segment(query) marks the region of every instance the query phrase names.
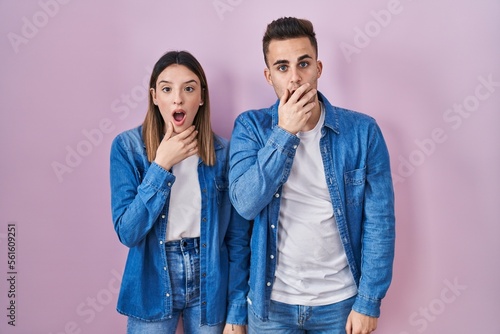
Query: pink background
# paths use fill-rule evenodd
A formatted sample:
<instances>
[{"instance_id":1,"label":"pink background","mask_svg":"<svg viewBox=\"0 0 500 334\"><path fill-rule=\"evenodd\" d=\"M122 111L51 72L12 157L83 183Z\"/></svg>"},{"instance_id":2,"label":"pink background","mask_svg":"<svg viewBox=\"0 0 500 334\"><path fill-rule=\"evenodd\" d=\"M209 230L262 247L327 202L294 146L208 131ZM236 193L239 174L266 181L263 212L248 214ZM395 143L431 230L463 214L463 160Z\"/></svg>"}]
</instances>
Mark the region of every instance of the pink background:
<instances>
[{"instance_id":1,"label":"pink background","mask_svg":"<svg viewBox=\"0 0 500 334\"><path fill-rule=\"evenodd\" d=\"M125 333L126 319L115 311L117 291L128 249L119 243L111 224L109 196L109 153L111 140L120 132L138 125L144 118L147 100L144 82L148 80L152 66L163 53L172 49L189 49L206 69L211 92L214 127L219 134L229 137L235 117L246 109L271 105L276 97L264 79L261 38L267 22L282 16L296 16L311 19L316 29L324 71L318 87L334 104L370 114L379 121L390 150L396 190L397 240L394 280L383 305L377 333L400 334L429 333L500 333L497 321L500 311L499 220L500 152L499 148L500 62L500 2L492 0L471 1L387 0L356 2L335 0L313 1L216 0L194 1L113 1L95 2L59 0L0 1L0 97L1 101L0 246L0 333ZM16 327L8 326L7 224L16 224Z\"/></svg>"}]
</instances>

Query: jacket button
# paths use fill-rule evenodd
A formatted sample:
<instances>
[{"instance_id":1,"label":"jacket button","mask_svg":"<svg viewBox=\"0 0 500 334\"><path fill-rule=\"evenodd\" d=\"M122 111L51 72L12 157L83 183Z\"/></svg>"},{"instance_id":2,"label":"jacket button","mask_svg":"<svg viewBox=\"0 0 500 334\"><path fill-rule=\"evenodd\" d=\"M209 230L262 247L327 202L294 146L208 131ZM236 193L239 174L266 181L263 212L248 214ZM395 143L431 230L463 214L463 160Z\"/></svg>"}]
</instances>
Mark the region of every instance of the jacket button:
<instances>
[{"instance_id":1,"label":"jacket button","mask_svg":"<svg viewBox=\"0 0 500 334\"><path fill-rule=\"evenodd\" d=\"M271 286L271 283L269 282L268 281L266 285L268 286Z\"/></svg>"},{"instance_id":2,"label":"jacket button","mask_svg":"<svg viewBox=\"0 0 500 334\"><path fill-rule=\"evenodd\" d=\"M270 258L273 259L274 259L274 255L270 255Z\"/></svg>"},{"instance_id":3,"label":"jacket button","mask_svg":"<svg viewBox=\"0 0 500 334\"><path fill-rule=\"evenodd\" d=\"M277 198L281 197L280 196L279 193L276 193L275 196Z\"/></svg>"},{"instance_id":4,"label":"jacket button","mask_svg":"<svg viewBox=\"0 0 500 334\"><path fill-rule=\"evenodd\" d=\"M170 297L170 294L168 293L166 293L166 297Z\"/></svg>"},{"instance_id":5,"label":"jacket button","mask_svg":"<svg viewBox=\"0 0 500 334\"><path fill-rule=\"evenodd\" d=\"M206 273L204 273L203 272L202 277L206 277Z\"/></svg>"}]
</instances>

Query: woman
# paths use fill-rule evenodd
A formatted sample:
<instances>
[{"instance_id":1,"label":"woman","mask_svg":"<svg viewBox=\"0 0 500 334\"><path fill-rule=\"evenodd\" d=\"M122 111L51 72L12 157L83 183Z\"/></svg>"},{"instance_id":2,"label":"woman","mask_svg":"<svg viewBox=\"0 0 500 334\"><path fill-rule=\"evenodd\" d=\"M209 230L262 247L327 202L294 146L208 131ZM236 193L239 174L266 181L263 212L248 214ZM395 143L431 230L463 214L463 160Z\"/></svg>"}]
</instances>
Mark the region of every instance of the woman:
<instances>
[{"instance_id":1,"label":"woman","mask_svg":"<svg viewBox=\"0 0 500 334\"><path fill-rule=\"evenodd\" d=\"M130 248L122 281L117 310L128 317L127 333L175 333L181 315L185 333L240 333L245 333L246 315L246 302L249 255L249 223L238 215L229 202L227 187L228 142L212 132L210 121L209 93L205 74L199 62L187 51L171 51L162 56L154 66L149 85L150 91L148 111L142 126L123 132L112 142L110 171L112 211L114 227L121 242Z\"/></svg>"}]
</instances>

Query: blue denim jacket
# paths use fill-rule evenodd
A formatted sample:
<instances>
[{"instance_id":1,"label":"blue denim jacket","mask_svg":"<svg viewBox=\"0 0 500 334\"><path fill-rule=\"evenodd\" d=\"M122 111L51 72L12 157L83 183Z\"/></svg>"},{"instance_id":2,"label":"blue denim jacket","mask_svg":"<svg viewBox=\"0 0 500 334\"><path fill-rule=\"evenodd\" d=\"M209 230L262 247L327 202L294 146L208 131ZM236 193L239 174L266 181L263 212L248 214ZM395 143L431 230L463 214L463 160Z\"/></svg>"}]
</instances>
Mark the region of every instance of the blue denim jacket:
<instances>
[{"instance_id":1,"label":"blue denim jacket","mask_svg":"<svg viewBox=\"0 0 500 334\"><path fill-rule=\"evenodd\" d=\"M379 317L381 300L385 295L391 281L395 236L394 199L388 151L380 130L374 119L366 115L332 106L322 94L318 93L319 100L325 105L325 121L321 131L320 146L327 184L339 232L352 274L358 287L358 292L353 309L359 313ZM231 201L238 212L247 219L254 219L251 244L250 288L248 302L258 317L267 320L271 294L276 269L278 224L282 186L289 176L297 147L300 143L300 139L277 126L279 100L269 108L242 113L236 120L231 140L230 156L229 189Z\"/></svg>"},{"instance_id":2,"label":"blue denim jacket","mask_svg":"<svg viewBox=\"0 0 500 334\"><path fill-rule=\"evenodd\" d=\"M141 136L142 126L119 134L112 143L110 158L110 169L112 216L115 230L121 242L130 248L127 259L118 300L117 311L123 314L148 321L172 318L172 293L164 247L169 204L170 190L175 181L175 176L155 163L148 162L144 143ZM229 146L227 140L215 136L216 166L207 166L200 160L198 167L199 181L202 199L200 249L200 283L201 325L212 325L224 322L236 324L245 324L247 320L246 297L248 291L249 241L249 222L236 213L229 200L227 175Z\"/></svg>"}]
</instances>

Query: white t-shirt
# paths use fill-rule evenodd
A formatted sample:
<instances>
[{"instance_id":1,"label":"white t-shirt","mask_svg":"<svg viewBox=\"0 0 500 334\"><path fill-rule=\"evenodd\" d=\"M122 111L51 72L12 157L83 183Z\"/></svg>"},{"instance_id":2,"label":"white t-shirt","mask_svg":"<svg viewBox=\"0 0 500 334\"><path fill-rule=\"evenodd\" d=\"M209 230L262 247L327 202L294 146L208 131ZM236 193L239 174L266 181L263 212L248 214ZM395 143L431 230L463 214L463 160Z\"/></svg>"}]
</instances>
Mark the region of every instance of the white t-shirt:
<instances>
[{"instance_id":1,"label":"white t-shirt","mask_svg":"<svg viewBox=\"0 0 500 334\"><path fill-rule=\"evenodd\" d=\"M198 167L199 157L196 154L185 159L173 166L172 171L176 178L171 190L166 235L166 241L178 240L185 238L194 238L200 236L201 200L201 195L198 177Z\"/></svg>"},{"instance_id":2,"label":"white t-shirt","mask_svg":"<svg viewBox=\"0 0 500 334\"><path fill-rule=\"evenodd\" d=\"M283 186L281 201L278 234L278 253L276 275L271 298L276 301L295 305L316 306L332 304L354 296L358 292L348 265L347 259L340 238L326 181L320 149L321 128L324 122L324 110L322 106L320 119L314 129L296 134L300 140L288 180Z\"/></svg>"}]
</instances>

